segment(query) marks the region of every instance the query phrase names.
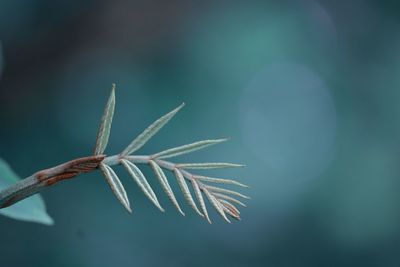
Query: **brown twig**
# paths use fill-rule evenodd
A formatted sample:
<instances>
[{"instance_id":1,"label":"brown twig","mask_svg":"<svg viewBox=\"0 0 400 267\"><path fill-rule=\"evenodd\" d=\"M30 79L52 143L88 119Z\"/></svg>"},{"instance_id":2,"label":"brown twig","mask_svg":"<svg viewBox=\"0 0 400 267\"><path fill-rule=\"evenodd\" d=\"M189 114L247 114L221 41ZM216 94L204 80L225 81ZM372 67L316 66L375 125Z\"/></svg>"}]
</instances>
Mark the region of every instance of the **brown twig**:
<instances>
[{"instance_id":1,"label":"brown twig","mask_svg":"<svg viewBox=\"0 0 400 267\"><path fill-rule=\"evenodd\" d=\"M42 170L22 180L0 192L0 208L4 208L7 207L48 187L66 179L70 179L82 173L86 173L96 169L104 159L106 155L98 155L96 156L92 156L75 159L70 161L48 169Z\"/></svg>"}]
</instances>

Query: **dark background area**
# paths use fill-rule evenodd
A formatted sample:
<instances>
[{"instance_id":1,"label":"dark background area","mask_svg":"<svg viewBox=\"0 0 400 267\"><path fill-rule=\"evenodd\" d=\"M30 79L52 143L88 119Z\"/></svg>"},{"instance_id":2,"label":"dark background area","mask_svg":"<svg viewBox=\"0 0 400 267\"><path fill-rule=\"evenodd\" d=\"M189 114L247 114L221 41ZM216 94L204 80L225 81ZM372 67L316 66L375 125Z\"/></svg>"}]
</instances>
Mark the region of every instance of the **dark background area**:
<instances>
[{"instance_id":1,"label":"dark background area","mask_svg":"<svg viewBox=\"0 0 400 267\"><path fill-rule=\"evenodd\" d=\"M100 173L92 173L61 184L42 193L49 212L56 222L52 227L0 218L0 266L342 266L400 266L400 194L400 104L400 7L397 1L323 1L309 0L287 1L80 1L0 0L0 154L22 178L40 169L92 153L98 122L113 82L117 84L117 106L108 150L109 154L118 153L151 122L184 101L187 105L169 124L139 152L144 154L203 139L232 137L227 143L177 159L182 162L227 161L247 164L245 169L209 171L211 176L234 177L252 187L243 191L252 197L242 214L243 221L227 225L212 211L213 224L209 225L183 205L188 216L180 216L160 190L153 175L144 167L145 174L157 190L161 204L167 209L165 214L160 213L143 195L126 173L118 169L135 211L130 216L116 201ZM184 199L177 193L180 203Z\"/></svg>"}]
</instances>

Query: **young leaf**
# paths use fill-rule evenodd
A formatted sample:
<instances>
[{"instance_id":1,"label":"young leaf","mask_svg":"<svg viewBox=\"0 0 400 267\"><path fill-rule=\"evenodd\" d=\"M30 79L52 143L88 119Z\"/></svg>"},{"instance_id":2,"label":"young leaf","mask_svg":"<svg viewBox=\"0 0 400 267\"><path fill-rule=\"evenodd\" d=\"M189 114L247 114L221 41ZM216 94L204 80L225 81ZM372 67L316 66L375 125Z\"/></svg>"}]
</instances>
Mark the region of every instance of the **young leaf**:
<instances>
[{"instance_id":1,"label":"young leaf","mask_svg":"<svg viewBox=\"0 0 400 267\"><path fill-rule=\"evenodd\" d=\"M175 178L176 177L180 188L187 202L199 215L203 217L204 216L198 209L192 197L188 187L186 183L185 179L182 174L178 169L174 169Z\"/></svg>"},{"instance_id":2,"label":"young leaf","mask_svg":"<svg viewBox=\"0 0 400 267\"><path fill-rule=\"evenodd\" d=\"M231 221L227 218L225 214L222 206L218 201L207 189L203 189L203 191L207 197L210 202L214 207L222 218L229 223L231 223Z\"/></svg>"},{"instance_id":3,"label":"young leaf","mask_svg":"<svg viewBox=\"0 0 400 267\"><path fill-rule=\"evenodd\" d=\"M111 126L115 107L115 84L113 84L112 90L106 105L104 111L99 128L95 146L94 155L99 155L103 153L107 145L110 133Z\"/></svg>"},{"instance_id":4,"label":"young leaf","mask_svg":"<svg viewBox=\"0 0 400 267\"><path fill-rule=\"evenodd\" d=\"M214 169L223 168L240 167L244 167L244 165L228 163L185 163L183 164L177 164L177 168L178 167L182 169Z\"/></svg>"},{"instance_id":5,"label":"young leaf","mask_svg":"<svg viewBox=\"0 0 400 267\"><path fill-rule=\"evenodd\" d=\"M229 140L227 139L217 139L215 140L206 140L193 143L173 148L157 153L153 155L153 158L164 159L174 157L180 155L186 154L192 152L205 148L209 146L217 144Z\"/></svg>"},{"instance_id":6,"label":"young leaf","mask_svg":"<svg viewBox=\"0 0 400 267\"><path fill-rule=\"evenodd\" d=\"M163 189L174 205L180 213L184 216L185 216L184 212L181 209L177 201L171 188L165 175L163 171L154 161L150 161L150 165L152 168L156 176L161 184L163 188Z\"/></svg>"},{"instance_id":7,"label":"young leaf","mask_svg":"<svg viewBox=\"0 0 400 267\"><path fill-rule=\"evenodd\" d=\"M100 167L100 168L106 180L113 192L117 198L126 209L131 213L132 211L130 207L129 199L128 198L125 190L123 186L115 172L112 169L112 168L107 165L101 162Z\"/></svg>"},{"instance_id":8,"label":"young leaf","mask_svg":"<svg viewBox=\"0 0 400 267\"><path fill-rule=\"evenodd\" d=\"M234 218L238 220L241 220L240 216L240 212L237 210L235 206L234 206L230 203L224 200L219 200L222 206L224 211L229 215Z\"/></svg>"},{"instance_id":9,"label":"young leaf","mask_svg":"<svg viewBox=\"0 0 400 267\"><path fill-rule=\"evenodd\" d=\"M242 187L248 188L249 186L243 184L234 180L218 178L207 177L205 176L199 176L197 175L193 177L196 179L198 179L202 181L216 183L228 184L232 185L236 185Z\"/></svg>"},{"instance_id":10,"label":"young leaf","mask_svg":"<svg viewBox=\"0 0 400 267\"><path fill-rule=\"evenodd\" d=\"M214 193L214 196L220 199L224 199L235 203L240 205L244 207L246 207L246 205L240 201L230 196L223 194L218 193Z\"/></svg>"},{"instance_id":11,"label":"young leaf","mask_svg":"<svg viewBox=\"0 0 400 267\"><path fill-rule=\"evenodd\" d=\"M235 191L230 190L223 188L216 187L207 185L204 185L205 188L209 190L214 192L228 194L240 197L247 199L249 199L251 198L247 196L239 193Z\"/></svg>"},{"instance_id":12,"label":"young leaf","mask_svg":"<svg viewBox=\"0 0 400 267\"><path fill-rule=\"evenodd\" d=\"M140 148L168 122L184 105L184 103L178 107L160 118L157 120L147 128L137 137L133 140L130 144L121 154L121 156L125 156L130 154L134 152Z\"/></svg>"},{"instance_id":13,"label":"young leaf","mask_svg":"<svg viewBox=\"0 0 400 267\"><path fill-rule=\"evenodd\" d=\"M142 172L140 170L136 165L128 161L123 159L121 162L122 164L137 184L142 191L151 202L159 209L163 212L164 212L164 210L159 203L157 198L154 192L148 183Z\"/></svg>"},{"instance_id":14,"label":"young leaf","mask_svg":"<svg viewBox=\"0 0 400 267\"><path fill-rule=\"evenodd\" d=\"M40 195L36 194L17 203L9 207L0 210L0 214L15 219L25 221L40 223L47 225L52 225L54 224L53 220L46 211L45 203ZM0 159L0 190L5 188L10 185L20 180L18 176L9 166L6 162Z\"/></svg>"},{"instance_id":15,"label":"young leaf","mask_svg":"<svg viewBox=\"0 0 400 267\"><path fill-rule=\"evenodd\" d=\"M218 200L222 205L227 207L229 209L233 211L239 215L240 215L240 212L234 205L227 201L222 199L218 199Z\"/></svg>"},{"instance_id":16,"label":"young leaf","mask_svg":"<svg viewBox=\"0 0 400 267\"><path fill-rule=\"evenodd\" d=\"M195 193L195 195L199 203L205 217L210 224L212 223L209 217L205 204L204 199L201 193L199 186L195 180L191 180L191 182L193 189Z\"/></svg>"}]
</instances>

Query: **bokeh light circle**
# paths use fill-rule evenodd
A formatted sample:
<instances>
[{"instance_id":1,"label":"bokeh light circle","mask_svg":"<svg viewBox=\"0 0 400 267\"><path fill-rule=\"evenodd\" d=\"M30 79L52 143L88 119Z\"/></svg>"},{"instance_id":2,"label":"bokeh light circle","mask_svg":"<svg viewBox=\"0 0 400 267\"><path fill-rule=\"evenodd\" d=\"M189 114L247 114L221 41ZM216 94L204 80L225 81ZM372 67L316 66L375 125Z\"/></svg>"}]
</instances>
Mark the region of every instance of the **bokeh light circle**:
<instances>
[{"instance_id":1,"label":"bokeh light circle","mask_svg":"<svg viewBox=\"0 0 400 267\"><path fill-rule=\"evenodd\" d=\"M266 65L254 78L244 92L241 110L242 117L241 119L243 136L247 149L257 157L263 164L262 168L268 170L272 176L279 178L283 184L289 181L296 184L306 182L320 174L326 167L332 158L336 127L336 114L334 102L329 90L319 76L305 66L291 63L279 63Z\"/></svg>"}]
</instances>

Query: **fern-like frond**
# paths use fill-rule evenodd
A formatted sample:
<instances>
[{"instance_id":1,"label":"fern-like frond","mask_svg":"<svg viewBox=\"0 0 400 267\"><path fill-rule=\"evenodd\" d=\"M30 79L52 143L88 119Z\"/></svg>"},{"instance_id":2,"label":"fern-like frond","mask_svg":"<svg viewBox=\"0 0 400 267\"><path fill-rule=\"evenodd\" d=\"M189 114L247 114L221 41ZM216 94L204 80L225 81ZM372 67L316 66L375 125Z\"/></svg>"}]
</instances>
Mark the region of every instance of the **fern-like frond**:
<instances>
[{"instance_id":1,"label":"fern-like frond","mask_svg":"<svg viewBox=\"0 0 400 267\"><path fill-rule=\"evenodd\" d=\"M216 178L205 176L193 175L186 170L195 169L213 169L239 167L243 167L244 165L220 162L198 163L184 163L176 164L166 161L166 159L186 154L226 141L228 139L213 139L200 141L168 149L154 154L150 156L129 156L139 149L166 124L185 105L183 104L160 118L154 122L129 144L124 151L110 160L122 164L147 198L160 210L164 211L148 181L136 164L149 164L162 188L176 209L184 216L186 215L182 210L177 200L163 169L173 172L180 190L189 206L198 214L211 223L203 195L206 197L211 205L224 220L230 223L227 215L239 220L240 216L239 210L231 203L246 206L233 196L249 199L248 197L238 192L220 187L209 185L205 183L224 184L233 185L243 187L249 187L239 182L231 179ZM103 153L108 138L115 101L114 96L114 91L113 89L110 98L106 106L99 132L98 143L96 146L96 153ZM124 206L129 208L129 203L122 185L111 168L106 165L100 166L104 174L113 191ZM187 178L190 182L195 196L200 207L198 208L186 181Z\"/></svg>"},{"instance_id":2,"label":"fern-like frond","mask_svg":"<svg viewBox=\"0 0 400 267\"><path fill-rule=\"evenodd\" d=\"M150 155L131 155L140 148L165 125L166 125L185 104L181 105L154 122L130 143L120 154L109 156L103 155L108 143L115 106L115 84L112 89L103 113L98 132L93 156L76 159L62 164L58 166L40 171L10 187L0 191L0 208L3 208L31 195L33 187L35 193L59 181L74 177L80 174L100 169L112 191L126 210L132 212L127 194L124 187L111 166L122 165L126 170L144 194L159 210L164 211L155 193L138 165L149 165L162 188L175 207L181 214L185 215L177 200L164 171L172 172L185 200L194 211L211 223L204 196L208 199L209 203L225 221L230 222L228 216L240 220L240 213L234 204L246 206L235 197L249 199L247 196L233 190L223 188L218 185L224 184L242 187L249 187L239 182L231 179L216 178L192 174L189 170L202 169L212 169L241 167L245 165L220 162L196 163L180 163L176 164L165 160L166 159L186 154L226 141L228 139L213 139L200 141L172 148ZM207 183L212 183L217 186L212 186Z\"/></svg>"},{"instance_id":3,"label":"fern-like frond","mask_svg":"<svg viewBox=\"0 0 400 267\"><path fill-rule=\"evenodd\" d=\"M230 222L227 215L240 221L240 212L232 203L245 206L242 202L233 197L238 197L248 199L248 197L238 192L220 187L208 185L207 183L233 185L243 187L249 187L239 182L231 179L214 178L212 177L190 174L187 170L196 169L213 169L239 167L243 167L245 165L221 162L197 163L186 163L174 164L164 160L166 159L186 154L226 141L228 139L213 139L200 141L168 149L154 154L150 156L129 156L139 149L166 124L167 124L184 105L184 103L170 112L158 119L149 126L129 144L123 152L108 161L123 165L126 170L147 198L159 209L164 212L154 192L146 178L136 164L148 164L154 173L163 190L171 201L174 207L184 216L185 214L182 210L177 200L163 169L173 172L180 190L187 204L198 214L211 223L203 195L207 198L210 204L225 221ZM115 103L114 86L107 103L101 123L96 144L95 154L103 153L108 141ZM111 167L105 164L101 164L100 168L111 188L124 207L130 211L129 201L125 191L119 179ZM198 208L186 181L189 180L195 196L200 207Z\"/></svg>"}]
</instances>

